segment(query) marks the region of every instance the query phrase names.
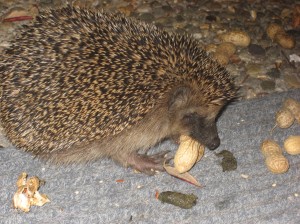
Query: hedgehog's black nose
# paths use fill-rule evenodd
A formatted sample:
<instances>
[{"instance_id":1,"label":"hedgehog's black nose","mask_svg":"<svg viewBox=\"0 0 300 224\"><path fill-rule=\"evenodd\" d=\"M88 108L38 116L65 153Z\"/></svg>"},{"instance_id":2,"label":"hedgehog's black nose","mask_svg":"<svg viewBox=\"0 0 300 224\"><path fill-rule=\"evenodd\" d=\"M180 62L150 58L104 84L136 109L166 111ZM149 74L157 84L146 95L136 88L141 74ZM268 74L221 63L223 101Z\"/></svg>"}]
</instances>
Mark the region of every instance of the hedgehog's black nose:
<instances>
[{"instance_id":1,"label":"hedgehog's black nose","mask_svg":"<svg viewBox=\"0 0 300 224\"><path fill-rule=\"evenodd\" d=\"M213 139L207 144L206 145L210 150L214 150L215 149L220 145L220 141L219 137L216 137Z\"/></svg>"}]
</instances>

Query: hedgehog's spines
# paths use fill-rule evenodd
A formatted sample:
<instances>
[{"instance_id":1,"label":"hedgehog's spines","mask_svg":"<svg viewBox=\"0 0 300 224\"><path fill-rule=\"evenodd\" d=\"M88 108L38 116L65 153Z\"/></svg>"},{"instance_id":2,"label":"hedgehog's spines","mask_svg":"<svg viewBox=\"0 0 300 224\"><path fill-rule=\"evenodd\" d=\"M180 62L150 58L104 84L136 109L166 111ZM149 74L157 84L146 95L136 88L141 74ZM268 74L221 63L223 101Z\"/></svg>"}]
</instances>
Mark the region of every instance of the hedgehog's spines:
<instances>
[{"instance_id":1,"label":"hedgehog's spines","mask_svg":"<svg viewBox=\"0 0 300 224\"><path fill-rule=\"evenodd\" d=\"M95 12L69 6L61 9L50 9L41 12L32 25L28 25L0 59L1 69L0 85L3 90L3 96L0 103L0 108L5 113L0 113L0 118L9 138L19 147L37 154L44 152L49 153L70 148L75 145L115 136L140 124L146 116L165 103L171 91L176 87L187 86L193 89L195 100L191 100L197 108L204 105L221 104L234 98L236 90L228 73L225 69L215 62L200 48L200 44L189 35L182 35L166 32L153 25L125 17L119 14Z\"/></svg>"}]
</instances>

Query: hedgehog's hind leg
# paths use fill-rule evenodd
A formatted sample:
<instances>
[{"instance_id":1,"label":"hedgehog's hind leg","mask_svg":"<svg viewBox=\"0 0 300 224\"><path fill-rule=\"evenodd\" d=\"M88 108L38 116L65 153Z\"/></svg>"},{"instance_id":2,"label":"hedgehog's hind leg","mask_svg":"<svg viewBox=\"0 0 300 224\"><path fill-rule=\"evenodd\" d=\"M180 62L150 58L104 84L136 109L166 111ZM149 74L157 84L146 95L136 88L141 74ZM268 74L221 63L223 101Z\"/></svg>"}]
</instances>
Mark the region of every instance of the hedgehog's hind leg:
<instances>
[{"instance_id":1,"label":"hedgehog's hind leg","mask_svg":"<svg viewBox=\"0 0 300 224\"><path fill-rule=\"evenodd\" d=\"M127 167L129 166L134 169L141 172L149 175L153 175L158 171L164 171L163 165L164 161L168 160L166 156L169 151L166 151L151 155L142 154L138 154L137 152L134 152L120 156L120 155L116 156L112 156L112 160L113 159L119 163Z\"/></svg>"}]
</instances>

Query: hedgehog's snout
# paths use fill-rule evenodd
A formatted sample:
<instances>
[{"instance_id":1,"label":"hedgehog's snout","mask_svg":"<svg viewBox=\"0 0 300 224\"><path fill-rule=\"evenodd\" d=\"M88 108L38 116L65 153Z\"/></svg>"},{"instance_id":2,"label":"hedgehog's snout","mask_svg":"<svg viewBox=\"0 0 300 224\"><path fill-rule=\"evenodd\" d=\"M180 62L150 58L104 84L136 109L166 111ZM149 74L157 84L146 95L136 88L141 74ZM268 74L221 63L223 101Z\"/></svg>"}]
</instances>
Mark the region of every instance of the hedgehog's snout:
<instances>
[{"instance_id":1,"label":"hedgehog's snout","mask_svg":"<svg viewBox=\"0 0 300 224\"><path fill-rule=\"evenodd\" d=\"M211 141L207 143L206 146L211 150L213 150L217 148L220 144L220 138L217 136L215 137L214 138L210 140Z\"/></svg>"},{"instance_id":2,"label":"hedgehog's snout","mask_svg":"<svg viewBox=\"0 0 300 224\"><path fill-rule=\"evenodd\" d=\"M191 136L193 137L201 143L204 144L207 148L211 150L215 150L220 144L220 139L216 130L208 129L206 129L206 131L201 133L200 132L198 136Z\"/></svg>"},{"instance_id":3,"label":"hedgehog's snout","mask_svg":"<svg viewBox=\"0 0 300 224\"><path fill-rule=\"evenodd\" d=\"M214 122L209 125L205 126L204 132L202 132L202 136L203 142L204 145L211 150L213 150L217 148L220 144L220 139L218 135L218 132L217 127L215 122Z\"/></svg>"},{"instance_id":4,"label":"hedgehog's snout","mask_svg":"<svg viewBox=\"0 0 300 224\"><path fill-rule=\"evenodd\" d=\"M193 114L192 119L190 119L190 125L191 131L190 133L191 137L203 144L211 150L213 150L217 148L220 144L220 139L218 135L218 132L216 122L213 120L207 120L203 117Z\"/></svg>"}]
</instances>

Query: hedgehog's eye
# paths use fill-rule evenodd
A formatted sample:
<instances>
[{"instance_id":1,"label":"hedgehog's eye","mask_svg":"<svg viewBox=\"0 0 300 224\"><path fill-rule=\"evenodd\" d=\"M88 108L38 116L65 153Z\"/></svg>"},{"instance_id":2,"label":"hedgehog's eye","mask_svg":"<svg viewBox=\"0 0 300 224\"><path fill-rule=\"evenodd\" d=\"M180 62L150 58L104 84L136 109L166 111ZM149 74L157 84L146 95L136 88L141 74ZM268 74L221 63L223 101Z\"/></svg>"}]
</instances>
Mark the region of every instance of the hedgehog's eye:
<instances>
[{"instance_id":1,"label":"hedgehog's eye","mask_svg":"<svg viewBox=\"0 0 300 224\"><path fill-rule=\"evenodd\" d=\"M186 124L186 123L190 123L191 117L192 117L191 114L185 114L182 118L182 122Z\"/></svg>"}]
</instances>

